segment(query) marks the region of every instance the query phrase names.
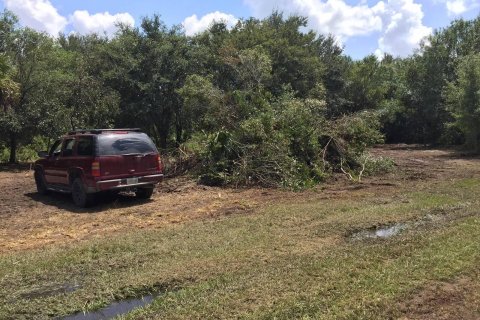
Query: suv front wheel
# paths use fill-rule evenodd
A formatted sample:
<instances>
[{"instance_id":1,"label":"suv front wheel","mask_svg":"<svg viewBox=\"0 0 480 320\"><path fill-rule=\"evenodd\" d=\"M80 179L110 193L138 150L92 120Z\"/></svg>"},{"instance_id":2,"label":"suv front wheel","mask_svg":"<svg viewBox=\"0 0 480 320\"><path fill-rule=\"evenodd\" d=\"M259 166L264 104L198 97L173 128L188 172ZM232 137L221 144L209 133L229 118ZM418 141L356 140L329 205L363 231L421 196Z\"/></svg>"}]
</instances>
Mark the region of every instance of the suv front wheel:
<instances>
[{"instance_id":1,"label":"suv front wheel","mask_svg":"<svg viewBox=\"0 0 480 320\"><path fill-rule=\"evenodd\" d=\"M73 182L71 186L72 197L74 202L76 206L83 208L87 207L92 204L93 199L93 195L86 192L84 185L81 179L80 178L76 178Z\"/></svg>"},{"instance_id":2,"label":"suv front wheel","mask_svg":"<svg viewBox=\"0 0 480 320\"><path fill-rule=\"evenodd\" d=\"M44 175L43 174L41 171L42 170L37 169L36 171L35 169L34 175L37 191L39 194L43 195L48 194L48 190Z\"/></svg>"}]
</instances>

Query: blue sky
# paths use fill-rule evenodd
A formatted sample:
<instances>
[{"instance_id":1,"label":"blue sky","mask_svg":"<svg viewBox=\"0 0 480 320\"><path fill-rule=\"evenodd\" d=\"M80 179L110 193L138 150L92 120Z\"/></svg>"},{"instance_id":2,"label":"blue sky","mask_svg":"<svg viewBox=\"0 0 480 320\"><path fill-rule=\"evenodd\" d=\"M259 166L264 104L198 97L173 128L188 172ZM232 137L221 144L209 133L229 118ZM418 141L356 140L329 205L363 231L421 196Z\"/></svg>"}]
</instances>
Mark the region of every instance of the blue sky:
<instances>
[{"instance_id":1,"label":"blue sky","mask_svg":"<svg viewBox=\"0 0 480 320\"><path fill-rule=\"evenodd\" d=\"M397 56L405 56L413 52L421 40L436 28L448 26L451 21L457 18L473 19L480 13L480 0L300 0L205 0L201 1L185 0L167 1L151 0L0 0L0 9L8 8L19 16L22 24L55 35L59 32L74 32L82 33L97 32L112 35L115 31L115 24L118 20L131 25L138 25L143 17L158 13L167 25L182 24L187 34L194 34L203 30L214 20L222 19L232 26L237 19L253 16L260 18L268 16L275 8L288 14L299 14L309 17L309 27L320 33L330 33L336 36L338 40L345 48L346 53L357 59L371 53L381 54L387 52Z\"/></svg>"}]
</instances>

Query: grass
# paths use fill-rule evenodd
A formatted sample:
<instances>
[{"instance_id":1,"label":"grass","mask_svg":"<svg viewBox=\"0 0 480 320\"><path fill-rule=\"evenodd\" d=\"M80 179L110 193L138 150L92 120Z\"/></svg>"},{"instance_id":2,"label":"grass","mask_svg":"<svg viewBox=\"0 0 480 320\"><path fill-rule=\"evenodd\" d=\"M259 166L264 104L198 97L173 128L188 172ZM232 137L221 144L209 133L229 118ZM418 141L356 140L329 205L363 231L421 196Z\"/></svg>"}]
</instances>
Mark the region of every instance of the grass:
<instances>
[{"instance_id":1,"label":"grass","mask_svg":"<svg viewBox=\"0 0 480 320\"><path fill-rule=\"evenodd\" d=\"M425 186L407 194L402 190L386 196L367 195L358 199L327 200L314 198L294 203L279 203L254 214L231 216L223 219L196 221L157 230L138 230L119 236L95 240L85 243L16 253L0 257L0 319L38 319L70 314L80 310L94 310L116 300L157 291L165 292L150 305L126 315L126 319L190 318L333 319L382 319L401 315L397 304L432 281L444 281L475 271L480 260L480 217L477 211L480 179L464 179ZM421 218L427 214L439 212L452 217L439 225L411 230L387 240L352 241L346 236L353 230ZM44 289L78 284L78 290L66 293Z\"/></svg>"}]
</instances>

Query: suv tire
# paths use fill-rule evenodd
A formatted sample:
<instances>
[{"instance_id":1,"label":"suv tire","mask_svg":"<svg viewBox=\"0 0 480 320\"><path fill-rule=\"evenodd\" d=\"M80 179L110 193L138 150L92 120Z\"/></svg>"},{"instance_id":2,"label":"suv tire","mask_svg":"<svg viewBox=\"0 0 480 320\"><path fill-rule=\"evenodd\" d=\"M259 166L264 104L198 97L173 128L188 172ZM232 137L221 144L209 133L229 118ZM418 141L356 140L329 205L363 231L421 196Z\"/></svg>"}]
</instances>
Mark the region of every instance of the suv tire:
<instances>
[{"instance_id":1,"label":"suv tire","mask_svg":"<svg viewBox=\"0 0 480 320\"><path fill-rule=\"evenodd\" d=\"M137 188L136 192L135 193L137 198L140 199L150 199L153 193L154 189L153 185L152 187L141 188Z\"/></svg>"},{"instance_id":2,"label":"suv tire","mask_svg":"<svg viewBox=\"0 0 480 320\"><path fill-rule=\"evenodd\" d=\"M35 181L38 194L45 195L49 193L45 179L45 178L41 170L37 169L34 174Z\"/></svg>"},{"instance_id":3,"label":"suv tire","mask_svg":"<svg viewBox=\"0 0 480 320\"><path fill-rule=\"evenodd\" d=\"M76 206L83 208L90 206L92 204L93 196L92 194L88 194L85 189L83 182L80 178L76 178L73 182L71 186L72 198Z\"/></svg>"}]
</instances>

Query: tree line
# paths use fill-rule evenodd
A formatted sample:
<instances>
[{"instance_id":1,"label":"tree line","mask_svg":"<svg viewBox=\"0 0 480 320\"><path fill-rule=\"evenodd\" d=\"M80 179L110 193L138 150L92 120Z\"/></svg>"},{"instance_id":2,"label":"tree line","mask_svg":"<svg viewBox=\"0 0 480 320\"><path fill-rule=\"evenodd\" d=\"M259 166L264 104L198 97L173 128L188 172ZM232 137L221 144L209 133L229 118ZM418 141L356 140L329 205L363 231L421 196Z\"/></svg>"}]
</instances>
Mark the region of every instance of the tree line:
<instances>
[{"instance_id":1,"label":"tree line","mask_svg":"<svg viewBox=\"0 0 480 320\"><path fill-rule=\"evenodd\" d=\"M387 55L379 59L372 54L358 61L348 57L332 36L306 31L307 19L299 16L284 17L279 11L262 20L251 18L240 20L231 30L222 22L213 23L209 29L194 36L186 36L181 26L167 27L157 15L145 18L139 27L120 26L115 36L62 34L55 38L21 26L12 12L4 11L0 16L0 148L11 163L29 156L17 152L40 145L47 146L66 131L79 128L140 127L152 137L160 149L189 155L201 163L200 178L215 183L256 183L297 187L321 181L330 172L337 170L353 175L383 166L365 152L373 144L383 142L421 143L427 145L463 144L471 151L479 152L480 108L480 18L469 21L455 20L449 27L437 30L423 42L419 50L405 59Z\"/></svg>"}]
</instances>

